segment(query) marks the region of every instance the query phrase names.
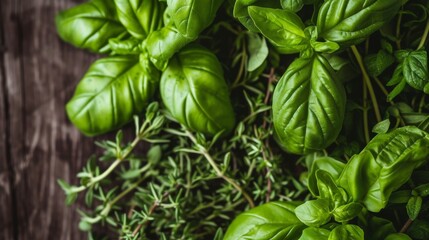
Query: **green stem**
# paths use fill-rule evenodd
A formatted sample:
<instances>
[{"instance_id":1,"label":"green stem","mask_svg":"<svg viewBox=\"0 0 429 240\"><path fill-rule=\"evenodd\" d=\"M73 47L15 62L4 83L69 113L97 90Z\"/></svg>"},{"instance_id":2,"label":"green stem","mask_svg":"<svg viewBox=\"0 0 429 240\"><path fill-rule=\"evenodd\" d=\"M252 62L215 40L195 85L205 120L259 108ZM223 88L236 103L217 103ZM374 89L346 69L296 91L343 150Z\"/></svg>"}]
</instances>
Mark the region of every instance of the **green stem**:
<instances>
[{"instance_id":1,"label":"green stem","mask_svg":"<svg viewBox=\"0 0 429 240\"><path fill-rule=\"evenodd\" d=\"M381 116L377 99L369 76L364 65L362 58L360 54L355 45L354 44L351 48L359 65L363 75L363 79L365 82L371 98L374 111L377 121L378 123L382 120Z\"/></svg>"},{"instance_id":2,"label":"green stem","mask_svg":"<svg viewBox=\"0 0 429 240\"><path fill-rule=\"evenodd\" d=\"M219 168L212 157L208 152L206 148L200 145L194 135L190 132L186 130L186 132L188 136L195 145L199 148L199 152L203 155L215 171L217 176L223 179L227 182L231 184L235 189L241 193L248 202L250 207L254 209L255 205L251 197L243 190L241 186L232 179L224 175L224 174Z\"/></svg>"},{"instance_id":3,"label":"green stem","mask_svg":"<svg viewBox=\"0 0 429 240\"><path fill-rule=\"evenodd\" d=\"M243 84L241 82L240 84L240 79L241 79L243 75L245 70L245 66L247 61L247 55L246 48L244 47L242 49L240 65L238 73L231 87L231 89L233 89ZM244 45L245 47L245 42L243 39L243 47Z\"/></svg>"},{"instance_id":4,"label":"green stem","mask_svg":"<svg viewBox=\"0 0 429 240\"><path fill-rule=\"evenodd\" d=\"M363 115L364 133L366 143L369 143L370 139L368 119L368 108L367 99L368 91L365 81L363 84Z\"/></svg>"},{"instance_id":5,"label":"green stem","mask_svg":"<svg viewBox=\"0 0 429 240\"><path fill-rule=\"evenodd\" d=\"M98 216L97 216L93 218L87 218L89 217L84 218L84 221L94 224L98 222L104 218L105 217L107 217L113 206L126 195L131 191L140 185L140 184L143 180L147 178L147 175L145 175L132 185L124 191L122 192L111 201L107 202L105 206Z\"/></svg>"},{"instance_id":6,"label":"green stem","mask_svg":"<svg viewBox=\"0 0 429 240\"><path fill-rule=\"evenodd\" d=\"M398 49L401 49L401 45L400 30L401 29L400 26L402 19L402 13L400 12L399 11L398 18L396 26L396 44Z\"/></svg>"},{"instance_id":7,"label":"green stem","mask_svg":"<svg viewBox=\"0 0 429 240\"><path fill-rule=\"evenodd\" d=\"M124 159L126 159L136 146L142 139L142 136L137 136L123 154L119 157L110 165L108 169L107 169L101 174L95 177L90 179L89 183L84 186L80 186L72 189L69 193L76 193L81 192L93 186L104 179L105 178L113 172L116 168L118 166L122 163Z\"/></svg>"},{"instance_id":8,"label":"green stem","mask_svg":"<svg viewBox=\"0 0 429 240\"><path fill-rule=\"evenodd\" d=\"M428 17L428 21L427 21L425 29L420 42L417 48L417 50L422 49L425 43L429 32L429 19Z\"/></svg>"},{"instance_id":9,"label":"green stem","mask_svg":"<svg viewBox=\"0 0 429 240\"><path fill-rule=\"evenodd\" d=\"M104 211L104 209L101 213L102 216L106 216L110 210L110 208L125 196L130 192L140 185L140 183L146 179L147 177L147 175L145 175L142 177L132 185L124 191L122 192L111 201L106 204L106 206L109 206L109 211ZM103 211L106 214L103 215Z\"/></svg>"}]
</instances>

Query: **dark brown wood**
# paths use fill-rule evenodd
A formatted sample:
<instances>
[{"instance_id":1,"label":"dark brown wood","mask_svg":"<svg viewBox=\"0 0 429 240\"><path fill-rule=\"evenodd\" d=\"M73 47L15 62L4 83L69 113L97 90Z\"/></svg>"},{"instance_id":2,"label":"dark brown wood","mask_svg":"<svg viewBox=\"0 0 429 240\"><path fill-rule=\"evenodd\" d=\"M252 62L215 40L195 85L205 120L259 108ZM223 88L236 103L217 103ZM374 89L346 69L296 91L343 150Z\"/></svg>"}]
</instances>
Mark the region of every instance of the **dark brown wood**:
<instances>
[{"instance_id":1,"label":"dark brown wood","mask_svg":"<svg viewBox=\"0 0 429 240\"><path fill-rule=\"evenodd\" d=\"M14 227L15 217L13 209L13 193L11 184L14 180L10 178L14 175L10 173L11 166L10 165L10 154L7 141L9 134L6 127L9 121L7 115L8 110L6 108L7 104L6 102L8 98L5 91L6 85L4 63L3 58L0 58L0 239L14 239ZM4 36L2 26L0 26L0 53L4 51ZM2 7L0 4L0 10Z\"/></svg>"},{"instance_id":2,"label":"dark brown wood","mask_svg":"<svg viewBox=\"0 0 429 240\"><path fill-rule=\"evenodd\" d=\"M93 139L82 136L68 121L63 107L71 96L77 83L95 57L60 41L56 34L54 22L54 17L57 12L77 4L83 1L63 0L0 0L0 31L2 31L0 49L0 193L0 239L85 239L87 235L78 230L79 216L75 209L84 206L79 202L72 207L66 207L64 203L65 196L56 182L59 178L77 184L76 174L94 151Z\"/></svg>"}]
</instances>

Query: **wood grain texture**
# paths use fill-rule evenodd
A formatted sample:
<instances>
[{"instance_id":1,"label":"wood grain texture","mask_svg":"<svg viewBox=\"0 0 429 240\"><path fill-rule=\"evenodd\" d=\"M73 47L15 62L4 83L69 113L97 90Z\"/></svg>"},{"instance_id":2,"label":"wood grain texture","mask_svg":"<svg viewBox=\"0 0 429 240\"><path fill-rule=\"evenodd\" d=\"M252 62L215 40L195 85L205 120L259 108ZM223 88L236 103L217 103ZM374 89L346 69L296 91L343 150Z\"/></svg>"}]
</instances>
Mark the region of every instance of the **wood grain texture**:
<instances>
[{"instance_id":1,"label":"wood grain texture","mask_svg":"<svg viewBox=\"0 0 429 240\"><path fill-rule=\"evenodd\" d=\"M7 141L9 133L6 127L9 121L7 115L8 109L5 108L8 106L7 101L6 83L5 76L4 59L0 58L0 239L13 239L16 229L14 229L15 216L13 202L14 202L13 191L11 191L13 179L10 178L14 175L10 171L11 167L9 158L10 154ZM5 51L4 44L4 32L0 24L0 57L4 51ZM2 8L0 4L0 13Z\"/></svg>"},{"instance_id":2,"label":"wood grain texture","mask_svg":"<svg viewBox=\"0 0 429 240\"><path fill-rule=\"evenodd\" d=\"M72 126L65 115L64 106L73 93L75 86L93 60L95 56L76 49L64 43L57 37L54 22L55 14L82 1L62 0L1 0L0 13L1 46L0 59L0 176L0 239L85 239L86 235L78 230L79 216L75 208L84 206L79 202L72 207L66 207L64 203L65 195L56 182L60 178L72 183L77 184L76 174L82 167L90 155L94 153L93 140L82 135Z\"/></svg>"}]
</instances>

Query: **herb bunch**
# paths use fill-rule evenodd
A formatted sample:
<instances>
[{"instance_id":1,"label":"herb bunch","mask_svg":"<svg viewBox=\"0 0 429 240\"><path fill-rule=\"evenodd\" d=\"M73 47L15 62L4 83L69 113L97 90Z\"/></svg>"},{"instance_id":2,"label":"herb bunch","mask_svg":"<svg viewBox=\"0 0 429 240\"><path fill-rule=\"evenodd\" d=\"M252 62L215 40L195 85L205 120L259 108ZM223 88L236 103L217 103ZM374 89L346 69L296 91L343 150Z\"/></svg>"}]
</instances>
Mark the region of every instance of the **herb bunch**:
<instances>
[{"instance_id":1,"label":"herb bunch","mask_svg":"<svg viewBox=\"0 0 429 240\"><path fill-rule=\"evenodd\" d=\"M218 1L212 0L162 1L154 0L93 0L60 13L56 20L60 37L77 47L108 55L91 65L66 108L70 120L86 135L97 135L119 129L134 121L134 139L120 129L114 140L96 143L105 151L102 156L94 156L77 176L80 180L78 186L59 181L67 196L66 202L71 205L82 192L88 209L81 211L80 228L95 239L117 237L124 239L300 239L427 239L429 235L428 205L429 111L426 95L429 91L429 77L426 46L429 29L429 4L426 0L410 1L373 0L369 1L327 0Z\"/></svg>"}]
</instances>

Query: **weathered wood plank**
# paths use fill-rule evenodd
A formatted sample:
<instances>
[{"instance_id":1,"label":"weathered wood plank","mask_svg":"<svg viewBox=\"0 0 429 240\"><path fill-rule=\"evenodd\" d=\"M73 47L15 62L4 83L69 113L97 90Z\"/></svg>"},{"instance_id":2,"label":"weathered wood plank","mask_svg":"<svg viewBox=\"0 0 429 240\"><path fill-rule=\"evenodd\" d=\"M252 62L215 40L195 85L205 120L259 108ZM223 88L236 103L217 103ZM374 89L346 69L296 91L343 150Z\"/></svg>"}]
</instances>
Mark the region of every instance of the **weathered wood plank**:
<instances>
[{"instance_id":1,"label":"weathered wood plank","mask_svg":"<svg viewBox=\"0 0 429 240\"><path fill-rule=\"evenodd\" d=\"M1 19L5 33L4 40L6 50L3 55L4 63L4 77L7 105L4 109L9 109L8 121L2 121L2 129L10 129L8 137L11 168L13 172L13 190L16 196L16 230L18 239L84 239L86 235L78 230L79 217L74 209L64 206L64 194L55 181L60 178L76 183L75 175L94 150L93 140L82 136L67 120L64 110L65 103L71 96L78 81L94 58L94 56L75 49L59 40L55 32L54 17L59 10L75 5L78 1L38 0L2 0Z\"/></svg>"},{"instance_id":2,"label":"weathered wood plank","mask_svg":"<svg viewBox=\"0 0 429 240\"><path fill-rule=\"evenodd\" d=\"M11 178L13 175L10 171L11 164L9 156L8 131L6 127L8 124L8 109L6 109L7 103L7 93L5 89L6 84L5 79L5 70L3 54L4 50L4 28L2 24L0 24L0 239L14 239L14 225L15 217L13 203L13 190L11 187ZM2 8L0 4L0 13Z\"/></svg>"}]
</instances>

